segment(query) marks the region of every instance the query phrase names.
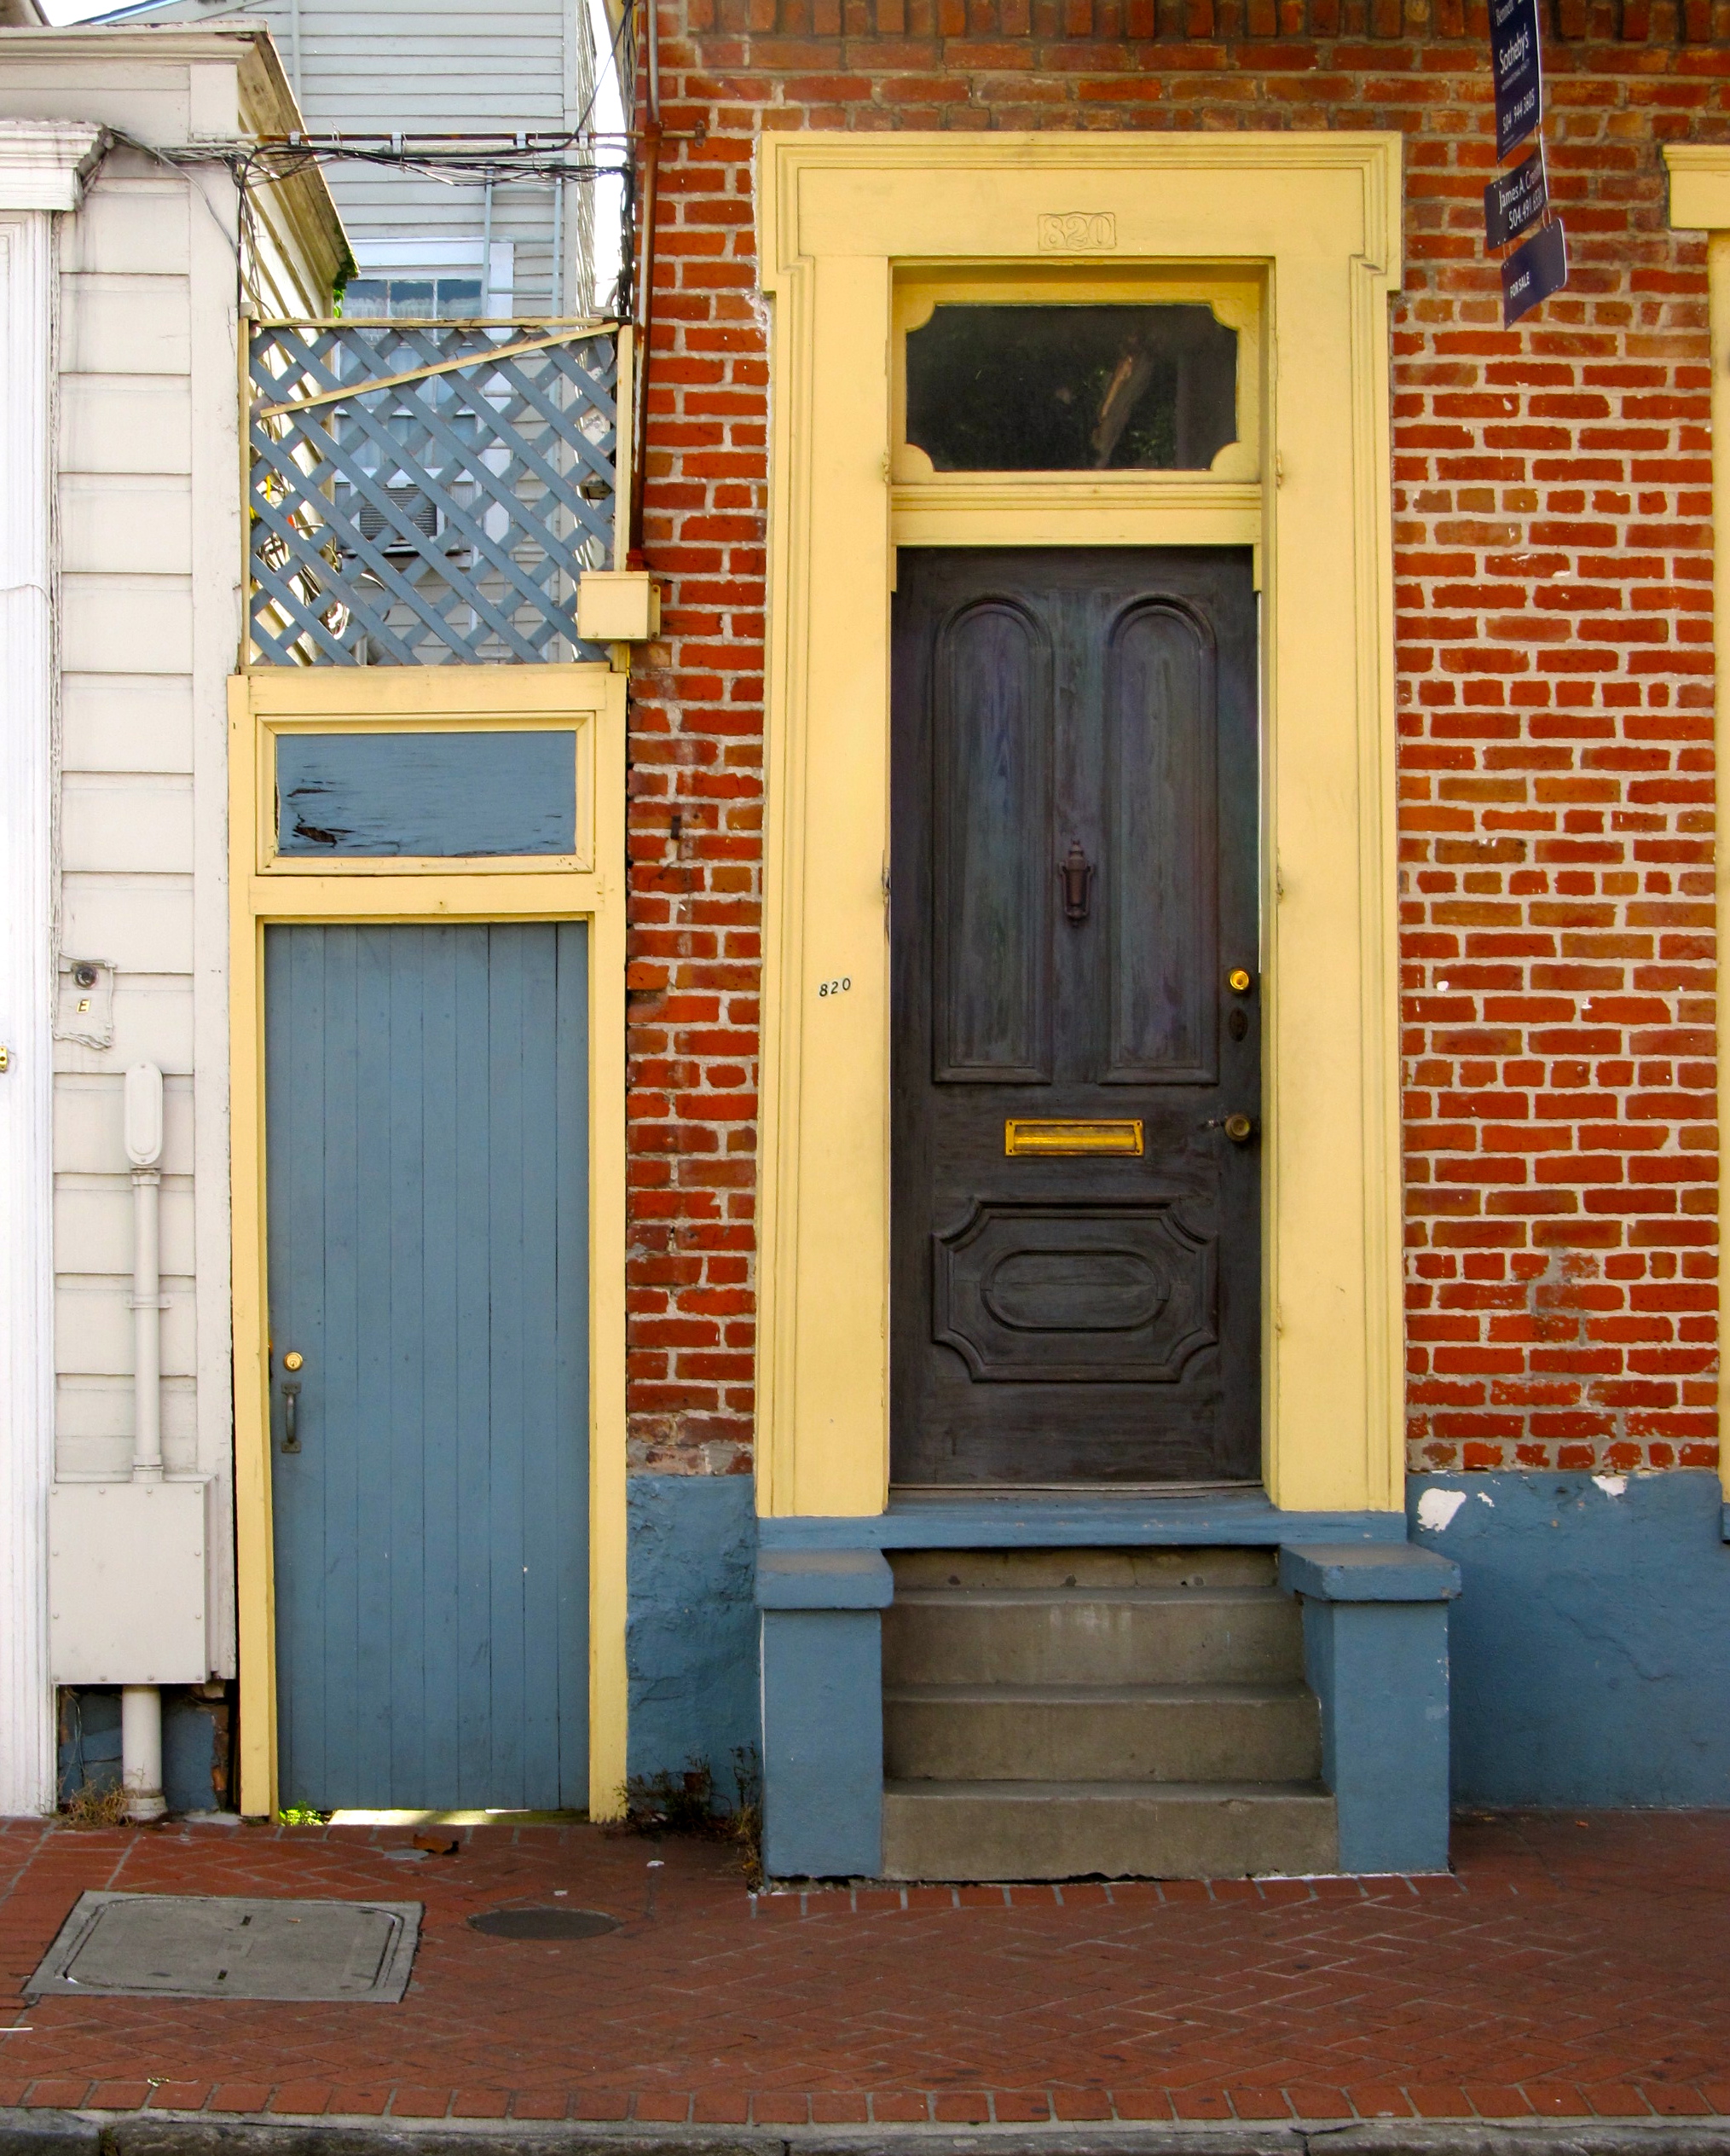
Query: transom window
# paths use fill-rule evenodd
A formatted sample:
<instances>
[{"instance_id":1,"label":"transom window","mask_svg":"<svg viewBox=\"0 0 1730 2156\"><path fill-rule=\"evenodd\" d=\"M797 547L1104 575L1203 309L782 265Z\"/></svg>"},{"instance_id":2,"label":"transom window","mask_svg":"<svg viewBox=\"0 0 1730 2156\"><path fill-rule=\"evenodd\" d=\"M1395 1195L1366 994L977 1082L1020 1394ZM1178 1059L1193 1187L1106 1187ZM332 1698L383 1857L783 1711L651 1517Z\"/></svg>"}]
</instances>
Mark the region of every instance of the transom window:
<instances>
[{"instance_id":1,"label":"transom window","mask_svg":"<svg viewBox=\"0 0 1730 2156\"><path fill-rule=\"evenodd\" d=\"M940 304L906 339L906 439L929 456L934 471L1207 470L1220 450L1237 438L1238 335L1203 303L1123 304Z\"/></svg>"},{"instance_id":2,"label":"transom window","mask_svg":"<svg viewBox=\"0 0 1730 2156\"><path fill-rule=\"evenodd\" d=\"M943 269L907 264L894 275L892 476L900 507L911 512L916 499L982 500L1013 476L1019 500L1056 499L1104 485L1125 502L1183 490L1259 482L1264 386L1264 274L1257 264L1177 266L1029 262Z\"/></svg>"}]
</instances>

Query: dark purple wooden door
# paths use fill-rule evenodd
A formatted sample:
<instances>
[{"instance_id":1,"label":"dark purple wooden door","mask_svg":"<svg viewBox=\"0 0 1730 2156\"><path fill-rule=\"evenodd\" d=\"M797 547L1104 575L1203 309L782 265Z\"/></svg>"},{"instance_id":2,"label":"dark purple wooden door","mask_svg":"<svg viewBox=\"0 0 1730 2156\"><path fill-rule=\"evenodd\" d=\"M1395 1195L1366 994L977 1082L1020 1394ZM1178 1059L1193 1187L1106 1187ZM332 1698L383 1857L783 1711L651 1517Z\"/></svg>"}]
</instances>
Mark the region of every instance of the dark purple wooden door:
<instances>
[{"instance_id":1,"label":"dark purple wooden door","mask_svg":"<svg viewBox=\"0 0 1730 2156\"><path fill-rule=\"evenodd\" d=\"M1259 1022L1255 606L1248 553L1236 549L906 550L895 600L891 878L893 1034L892 1475L901 1486L1257 1481L1259 1478Z\"/></svg>"}]
</instances>

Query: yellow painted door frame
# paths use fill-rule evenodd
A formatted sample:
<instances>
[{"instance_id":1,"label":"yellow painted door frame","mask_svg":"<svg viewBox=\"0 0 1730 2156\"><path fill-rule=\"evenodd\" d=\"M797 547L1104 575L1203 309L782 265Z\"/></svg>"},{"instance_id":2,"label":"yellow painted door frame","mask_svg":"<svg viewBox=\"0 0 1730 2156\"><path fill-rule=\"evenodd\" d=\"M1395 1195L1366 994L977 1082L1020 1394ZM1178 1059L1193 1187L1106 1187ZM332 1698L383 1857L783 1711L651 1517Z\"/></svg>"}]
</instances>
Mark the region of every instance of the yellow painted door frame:
<instances>
[{"instance_id":1,"label":"yellow painted door frame","mask_svg":"<svg viewBox=\"0 0 1730 2156\"><path fill-rule=\"evenodd\" d=\"M249 1817L275 1813L278 1800L269 1381L263 969L264 930L272 924L582 920L589 925L590 1183L590 1813L601 1818L617 1812L626 1772L624 1261L625 676L601 664L489 668L255 669L229 681L230 1040L236 1551L239 1636L240 1806ZM275 740L281 732L518 728L554 722L578 736L576 845L571 856L480 861L278 858L275 847Z\"/></svg>"},{"instance_id":2,"label":"yellow painted door frame","mask_svg":"<svg viewBox=\"0 0 1730 2156\"><path fill-rule=\"evenodd\" d=\"M758 1376L758 1504L765 1515L875 1515L887 1504L888 1465L888 964L882 912L888 870L889 605L900 544L1250 544L1258 548L1262 616L1264 1058L1264 1476L1273 1501L1288 1510L1397 1510L1403 1501L1403 1382L1388 300L1401 285L1401 142L1397 134L854 134L767 132L757 170L761 276L772 306L773 420ZM1257 435L1206 474L930 475L897 439L896 327L919 288L972 279L998 297L1158 288L1258 310ZM819 983L844 974L851 993L819 1000Z\"/></svg>"}]
</instances>

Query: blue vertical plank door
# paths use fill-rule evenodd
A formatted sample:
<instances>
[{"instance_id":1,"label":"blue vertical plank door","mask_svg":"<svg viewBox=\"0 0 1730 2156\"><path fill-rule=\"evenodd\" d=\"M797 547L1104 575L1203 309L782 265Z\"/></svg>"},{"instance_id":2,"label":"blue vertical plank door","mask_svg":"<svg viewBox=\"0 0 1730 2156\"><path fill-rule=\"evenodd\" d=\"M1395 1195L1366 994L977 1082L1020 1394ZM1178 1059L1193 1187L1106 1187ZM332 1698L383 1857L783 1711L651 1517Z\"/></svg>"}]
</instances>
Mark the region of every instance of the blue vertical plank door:
<instances>
[{"instance_id":1,"label":"blue vertical plank door","mask_svg":"<svg viewBox=\"0 0 1730 2156\"><path fill-rule=\"evenodd\" d=\"M587 1803L587 945L581 923L443 926L282 926L266 930L266 1098L279 1788L282 1804L327 1809L582 1809ZM298 1382L292 1451L284 1385Z\"/></svg>"}]
</instances>

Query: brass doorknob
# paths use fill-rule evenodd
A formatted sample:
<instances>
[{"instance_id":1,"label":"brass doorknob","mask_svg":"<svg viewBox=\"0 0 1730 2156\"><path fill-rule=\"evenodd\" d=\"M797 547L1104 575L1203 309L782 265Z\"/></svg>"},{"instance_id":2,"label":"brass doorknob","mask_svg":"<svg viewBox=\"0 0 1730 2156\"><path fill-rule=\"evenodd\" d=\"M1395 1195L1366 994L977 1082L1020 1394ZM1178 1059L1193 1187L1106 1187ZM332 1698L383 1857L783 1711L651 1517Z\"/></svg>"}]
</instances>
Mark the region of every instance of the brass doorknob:
<instances>
[{"instance_id":1,"label":"brass doorknob","mask_svg":"<svg viewBox=\"0 0 1730 2156\"><path fill-rule=\"evenodd\" d=\"M1232 1142L1241 1145L1248 1141L1253 1133L1254 1126L1251 1117L1240 1112L1230 1115L1224 1118L1223 1127L1227 1136Z\"/></svg>"},{"instance_id":2,"label":"brass doorknob","mask_svg":"<svg viewBox=\"0 0 1730 2156\"><path fill-rule=\"evenodd\" d=\"M1248 992L1252 985L1252 976L1247 969L1238 967L1231 970L1227 975L1227 984L1235 994L1243 994Z\"/></svg>"}]
</instances>

